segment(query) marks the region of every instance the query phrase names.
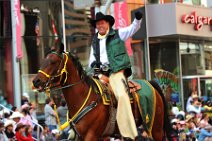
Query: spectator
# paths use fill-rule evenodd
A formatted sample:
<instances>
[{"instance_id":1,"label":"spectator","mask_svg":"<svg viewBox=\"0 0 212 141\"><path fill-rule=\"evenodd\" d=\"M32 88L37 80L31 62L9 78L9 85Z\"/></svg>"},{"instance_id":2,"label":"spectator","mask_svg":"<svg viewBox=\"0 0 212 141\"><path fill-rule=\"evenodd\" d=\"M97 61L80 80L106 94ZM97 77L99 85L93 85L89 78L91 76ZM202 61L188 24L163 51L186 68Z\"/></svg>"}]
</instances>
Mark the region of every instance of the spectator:
<instances>
[{"instance_id":1,"label":"spectator","mask_svg":"<svg viewBox=\"0 0 212 141\"><path fill-rule=\"evenodd\" d=\"M183 120L185 120L185 112L183 111L179 111L177 115L176 114L176 118L182 121Z\"/></svg>"},{"instance_id":2,"label":"spectator","mask_svg":"<svg viewBox=\"0 0 212 141\"><path fill-rule=\"evenodd\" d=\"M209 123L208 124L209 118L207 114L203 114L199 124L199 127L202 128L206 127Z\"/></svg>"},{"instance_id":3,"label":"spectator","mask_svg":"<svg viewBox=\"0 0 212 141\"><path fill-rule=\"evenodd\" d=\"M0 141L8 141L8 139L4 131L5 127L4 128L4 124L1 120L0 123Z\"/></svg>"},{"instance_id":4,"label":"spectator","mask_svg":"<svg viewBox=\"0 0 212 141\"><path fill-rule=\"evenodd\" d=\"M68 109L66 105L66 101L65 100L61 100L61 104L60 105L57 109L58 114L60 121L61 125L62 125L67 121L67 117ZM59 139L67 139L68 135L68 132L70 128L68 125L68 127L64 129L61 135L61 138Z\"/></svg>"},{"instance_id":5,"label":"spectator","mask_svg":"<svg viewBox=\"0 0 212 141\"><path fill-rule=\"evenodd\" d=\"M179 131L178 130L177 125L179 121L179 120L175 118L176 119L172 119L171 122L172 129L171 133L172 141L178 141L178 135Z\"/></svg>"},{"instance_id":6,"label":"spectator","mask_svg":"<svg viewBox=\"0 0 212 141\"><path fill-rule=\"evenodd\" d=\"M53 139L53 137L47 125L43 125L43 131L41 137L41 141L52 141Z\"/></svg>"},{"instance_id":7,"label":"spectator","mask_svg":"<svg viewBox=\"0 0 212 141\"><path fill-rule=\"evenodd\" d=\"M37 109L36 103L30 103L30 105L29 112L31 116L33 119L37 119L36 111L37 113L36 109Z\"/></svg>"},{"instance_id":8,"label":"spectator","mask_svg":"<svg viewBox=\"0 0 212 141\"><path fill-rule=\"evenodd\" d=\"M49 128L50 131L54 130L52 129L57 129L56 115L52 107L54 103L52 99L48 98L47 100L46 98L46 103L44 109L45 119L45 123Z\"/></svg>"},{"instance_id":9,"label":"spectator","mask_svg":"<svg viewBox=\"0 0 212 141\"><path fill-rule=\"evenodd\" d=\"M175 118L179 112L179 108L177 106L173 106L175 107L172 107L171 111L174 116Z\"/></svg>"},{"instance_id":10,"label":"spectator","mask_svg":"<svg viewBox=\"0 0 212 141\"><path fill-rule=\"evenodd\" d=\"M61 140L60 139L60 134L59 130L55 129L53 131L52 129L53 141Z\"/></svg>"},{"instance_id":11,"label":"spectator","mask_svg":"<svg viewBox=\"0 0 212 141\"><path fill-rule=\"evenodd\" d=\"M60 117L60 121L61 125L67 121L67 115L68 109L66 105L66 102L63 100L62 100L60 105L57 109L58 115Z\"/></svg>"},{"instance_id":12,"label":"spectator","mask_svg":"<svg viewBox=\"0 0 212 141\"><path fill-rule=\"evenodd\" d=\"M21 123L17 124L17 125L15 129L16 134L15 132L15 134L17 141L28 141L28 138L24 136L25 129L25 125Z\"/></svg>"},{"instance_id":13,"label":"spectator","mask_svg":"<svg viewBox=\"0 0 212 141\"><path fill-rule=\"evenodd\" d=\"M31 115L29 113L29 105L27 104L25 104L21 106L21 113L22 113L24 117L22 118L21 119L21 123L24 123L22 124L33 126Z\"/></svg>"},{"instance_id":14,"label":"spectator","mask_svg":"<svg viewBox=\"0 0 212 141\"><path fill-rule=\"evenodd\" d=\"M207 125L206 127L201 129L200 132L199 136L198 141L211 141L212 139L212 126L211 125Z\"/></svg>"},{"instance_id":15,"label":"spectator","mask_svg":"<svg viewBox=\"0 0 212 141\"><path fill-rule=\"evenodd\" d=\"M18 112L18 108L15 106L13 106L11 110L14 112ZM12 113L11 114L12 116Z\"/></svg>"},{"instance_id":16,"label":"spectator","mask_svg":"<svg viewBox=\"0 0 212 141\"><path fill-rule=\"evenodd\" d=\"M21 123L21 118L24 117L20 112L12 112L14 113L10 116L10 120L11 118L14 122L15 120L14 129L16 129L17 124Z\"/></svg>"},{"instance_id":17,"label":"spectator","mask_svg":"<svg viewBox=\"0 0 212 141\"><path fill-rule=\"evenodd\" d=\"M189 102L192 104L187 107L187 111L188 113L191 112L195 112L197 114L201 113L202 108L201 110L202 106L201 108L201 103L200 103L197 95L193 95L192 97L192 101Z\"/></svg>"},{"instance_id":18,"label":"spectator","mask_svg":"<svg viewBox=\"0 0 212 141\"><path fill-rule=\"evenodd\" d=\"M190 95L187 101L186 106L186 110L188 113L188 108L190 104L191 106L191 101L193 101L193 98L191 98L195 95L197 95L197 91L194 91L189 94Z\"/></svg>"},{"instance_id":19,"label":"spectator","mask_svg":"<svg viewBox=\"0 0 212 141\"><path fill-rule=\"evenodd\" d=\"M21 101L21 105L28 104L29 102L29 97L28 93L23 93Z\"/></svg>"},{"instance_id":20,"label":"spectator","mask_svg":"<svg viewBox=\"0 0 212 141\"><path fill-rule=\"evenodd\" d=\"M28 138L27 141L33 141L32 134L32 127L30 125L26 125L25 130L25 136Z\"/></svg>"},{"instance_id":21,"label":"spectator","mask_svg":"<svg viewBox=\"0 0 212 141\"><path fill-rule=\"evenodd\" d=\"M41 137L42 133L42 129L38 126L34 126L32 133L32 137L40 141L44 141L41 139L42 135ZM39 136L38 137L38 135L39 135Z\"/></svg>"},{"instance_id":22,"label":"spectator","mask_svg":"<svg viewBox=\"0 0 212 141\"><path fill-rule=\"evenodd\" d=\"M4 112L3 120L4 124L8 119L9 121L10 116L10 112Z\"/></svg>"},{"instance_id":23,"label":"spectator","mask_svg":"<svg viewBox=\"0 0 212 141\"><path fill-rule=\"evenodd\" d=\"M5 123L5 133L8 139L12 141L13 140L15 140L15 135L13 131L14 131L13 125L14 123L15 122L11 120L7 120Z\"/></svg>"}]
</instances>

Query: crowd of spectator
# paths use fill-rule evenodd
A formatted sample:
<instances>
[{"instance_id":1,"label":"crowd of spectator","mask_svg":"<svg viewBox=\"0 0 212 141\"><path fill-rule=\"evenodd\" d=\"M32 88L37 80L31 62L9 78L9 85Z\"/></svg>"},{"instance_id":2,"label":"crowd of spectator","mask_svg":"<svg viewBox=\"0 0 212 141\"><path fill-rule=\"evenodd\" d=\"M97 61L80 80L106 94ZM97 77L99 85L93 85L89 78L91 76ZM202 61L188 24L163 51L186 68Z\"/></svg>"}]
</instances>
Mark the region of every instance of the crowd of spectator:
<instances>
[{"instance_id":1,"label":"crowd of spectator","mask_svg":"<svg viewBox=\"0 0 212 141\"><path fill-rule=\"evenodd\" d=\"M32 141L36 140L43 141L50 141L63 140L67 139L68 134L68 130L63 131L59 131L59 129L58 124L56 118L56 114L57 112L64 117L60 118L59 117L61 125L65 122L64 115L66 116L67 111L67 107L65 101L62 101L61 105L57 108L57 111L53 110L53 107L54 103L52 99L48 98L47 97L46 102L44 109L45 119L45 123L41 125L38 122L36 115L36 106L34 103L30 103L28 99L22 99L22 103L21 108L19 111L17 107L12 107L11 111L5 108L1 108L0 113L0 141Z\"/></svg>"},{"instance_id":2,"label":"crowd of spectator","mask_svg":"<svg viewBox=\"0 0 212 141\"><path fill-rule=\"evenodd\" d=\"M206 101L205 101L199 97L198 96L196 91L195 91L190 94L190 95L187 101L186 106L186 112L182 111L178 107L175 102L173 103L171 111L172 115L171 119L172 131L172 140L175 141L212 141L212 105L210 100Z\"/></svg>"},{"instance_id":3,"label":"crowd of spectator","mask_svg":"<svg viewBox=\"0 0 212 141\"><path fill-rule=\"evenodd\" d=\"M63 131L59 131L58 122L62 125L67 121L67 114L68 110L66 104L66 103L63 99L55 112L54 107L54 101L47 97L44 109L45 119L45 124L42 125L42 128L37 124L38 122L36 115L36 106L34 103L30 103L28 99L23 99L21 109L19 110L15 106L10 111L6 109L0 109L0 141L31 141L35 140L46 141L67 140L69 134L68 132L70 127L65 128ZM172 103L171 113L172 137L172 141L212 141L212 105L211 100L205 101L198 96L196 90L190 94L186 104L186 112L182 111L180 107L179 108L175 102ZM57 116L61 118L57 119Z\"/></svg>"}]
</instances>

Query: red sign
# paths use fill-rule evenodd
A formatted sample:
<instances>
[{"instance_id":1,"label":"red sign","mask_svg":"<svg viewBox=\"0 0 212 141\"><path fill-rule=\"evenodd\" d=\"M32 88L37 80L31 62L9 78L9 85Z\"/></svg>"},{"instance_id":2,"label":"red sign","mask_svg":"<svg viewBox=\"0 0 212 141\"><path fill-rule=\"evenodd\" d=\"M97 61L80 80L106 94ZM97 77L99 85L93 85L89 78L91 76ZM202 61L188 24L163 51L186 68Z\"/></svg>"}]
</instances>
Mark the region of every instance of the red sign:
<instances>
[{"instance_id":1,"label":"red sign","mask_svg":"<svg viewBox=\"0 0 212 141\"><path fill-rule=\"evenodd\" d=\"M16 44L17 46L16 45L17 51L17 57L20 58L24 55L22 54L21 41L21 21L20 6L20 2L19 0L15 0L14 2L15 10L14 8L15 12L14 11L15 15L16 29Z\"/></svg>"},{"instance_id":2,"label":"red sign","mask_svg":"<svg viewBox=\"0 0 212 141\"><path fill-rule=\"evenodd\" d=\"M126 2L118 2L114 3L114 18L116 19L115 22L115 28L117 29L125 27L129 25L128 15L127 6ZM133 52L132 54L131 42L130 44L130 39L126 40L128 41L125 41L126 48L129 56L132 56Z\"/></svg>"},{"instance_id":3,"label":"red sign","mask_svg":"<svg viewBox=\"0 0 212 141\"><path fill-rule=\"evenodd\" d=\"M188 14L183 15L181 19L182 23L194 24L194 29L197 30L201 30L204 24L205 25L210 25L211 27L211 31L212 29L212 17L201 16L197 16L196 12L192 12L189 16Z\"/></svg>"}]
</instances>

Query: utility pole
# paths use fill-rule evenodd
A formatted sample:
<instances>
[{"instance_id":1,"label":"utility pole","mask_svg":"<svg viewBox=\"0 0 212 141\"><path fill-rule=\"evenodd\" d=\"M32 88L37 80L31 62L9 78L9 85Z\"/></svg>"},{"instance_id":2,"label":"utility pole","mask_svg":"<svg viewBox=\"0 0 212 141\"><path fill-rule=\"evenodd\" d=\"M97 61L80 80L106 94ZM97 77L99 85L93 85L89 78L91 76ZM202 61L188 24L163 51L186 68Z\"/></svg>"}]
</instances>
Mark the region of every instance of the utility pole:
<instances>
[{"instance_id":1,"label":"utility pole","mask_svg":"<svg viewBox=\"0 0 212 141\"><path fill-rule=\"evenodd\" d=\"M17 24L21 24L20 19L18 19L18 13L17 15L18 10L20 10L20 6L19 9L18 8L17 5L21 6L20 5L20 1L18 0L11 0L11 11L12 29L12 55L13 77L13 83L14 99L14 103L16 107L20 109L21 105L21 88L20 82L21 84L20 77L20 69L19 60L17 52L17 50L16 27ZM20 34L19 36L21 36Z\"/></svg>"}]
</instances>

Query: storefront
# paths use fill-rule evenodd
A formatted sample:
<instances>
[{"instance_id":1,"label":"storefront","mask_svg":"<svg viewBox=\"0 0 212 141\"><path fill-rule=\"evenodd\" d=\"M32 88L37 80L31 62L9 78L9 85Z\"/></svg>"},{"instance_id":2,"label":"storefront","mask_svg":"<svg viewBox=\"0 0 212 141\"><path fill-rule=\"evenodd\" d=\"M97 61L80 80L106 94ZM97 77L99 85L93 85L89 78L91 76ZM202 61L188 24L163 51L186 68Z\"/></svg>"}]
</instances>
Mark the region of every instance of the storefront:
<instances>
[{"instance_id":1,"label":"storefront","mask_svg":"<svg viewBox=\"0 0 212 141\"><path fill-rule=\"evenodd\" d=\"M11 46L12 40L11 21L11 15L10 17L11 10L10 5L10 1L0 1L0 44L0 87L0 97L1 95L0 102L2 105L3 103L6 107L8 103L12 103L14 102L13 95L13 78L11 74L12 74L12 44Z\"/></svg>"},{"instance_id":2,"label":"storefront","mask_svg":"<svg viewBox=\"0 0 212 141\"><path fill-rule=\"evenodd\" d=\"M194 6L181 4L177 3L168 3L170 4L156 5L147 5L145 10L146 14L146 22L142 24L146 24L147 31L146 33L140 32L133 39L138 39L144 37L148 40L149 52L149 58L148 62L150 67L150 79L157 79L164 90L166 94L167 98L170 98L170 100L179 102L182 106L184 108L186 102L189 95L192 91L197 91L200 96L207 100L212 98L212 90L211 92L212 84L212 37L212 8L207 8Z\"/></svg>"},{"instance_id":3,"label":"storefront","mask_svg":"<svg viewBox=\"0 0 212 141\"><path fill-rule=\"evenodd\" d=\"M73 1L67 0L38 0L20 0L20 5L20 9L16 7L19 2L19 0L14 0L15 9L16 11L14 17L19 21L20 25L21 33L16 36L20 36L20 51L21 57L17 58L16 63L18 62L18 70L21 71L14 72L13 51L13 46L17 47L17 43L13 45L13 41L12 30L13 32L12 23L11 12L12 10L10 1L0 0L0 70L0 102L2 103L4 97L8 98L6 99L5 107L7 103L18 106L16 101L21 101L21 99L17 99L16 94L20 95L20 98L24 97L28 97L31 102L35 102L39 105L44 105L46 97L45 93L38 93L32 90L32 79L36 74L42 62L42 60L52 47L56 46L59 40L66 43L66 51L72 51L78 54L84 65L88 57L90 46L91 31L88 19L89 14L85 13L91 9L79 9L75 10ZM18 86L20 86L20 93L15 91L13 83L19 77L15 78L13 72L15 73L15 76L20 76L20 80L18 80ZM58 92L54 96L59 96L62 92ZM20 13L20 17L16 16ZM39 110L42 110L42 106L41 106ZM66 37L64 40L64 34Z\"/></svg>"},{"instance_id":4,"label":"storefront","mask_svg":"<svg viewBox=\"0 0 212 141\"><path fill-rule=\"evenodd\" d=\"M133 77L141 79L156 79L160 84L169 99L176 101L184 105L191 91L197 90L199 95L206 99L212 96L211 90L212 84L212 20L211 9L207 8L181 4L177 3L170 3L166 4L160 4L146 5L146 8L140 8L146 17L143 20L140 31L136 34L131 43L132 51ZM67 0L60 1L56 0L47 0L43 1L31 0L20 0L21 28L21 44L23 56L20 60L20 71L21 95L29 96L30 101L43 105L45 98L45 94L36 94L31 88L32 84L32 80L41 64L42 60L51 47L55 46L59 39L66 43L66 50L71 51L77 54L82 64L86 68L89 56L91 38L94 31L90 26L89 22L89 18L95 15L94 8L75 10L73 1ZM12 37L11 18L9 12L11 14L10 1L0 1L0 11L2 16L0 18L0 68L0 81L0 94L9 98L7 102L14 104L13 86L12 69ZM130 24L130 18L133 19L134 14L130 15L131 10L144 5L144 2L133 3L130 1L126 1L127 5L122 3L111 5L111 14L121 16L114 11L116 5L120 8L124 5L127 7L119 10L124 10L129 9L123 13L128 13L128 24Z\"/></svg>"}]
</instances>

